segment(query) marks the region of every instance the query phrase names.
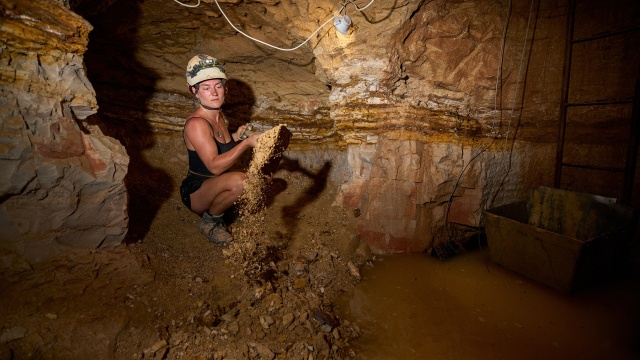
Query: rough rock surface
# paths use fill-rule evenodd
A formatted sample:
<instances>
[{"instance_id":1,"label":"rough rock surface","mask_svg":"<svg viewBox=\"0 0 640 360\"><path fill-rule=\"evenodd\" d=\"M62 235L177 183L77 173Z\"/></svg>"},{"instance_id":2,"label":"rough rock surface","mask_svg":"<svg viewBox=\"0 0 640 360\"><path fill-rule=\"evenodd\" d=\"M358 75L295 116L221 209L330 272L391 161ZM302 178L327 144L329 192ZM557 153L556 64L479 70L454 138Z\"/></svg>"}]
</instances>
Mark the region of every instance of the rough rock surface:
<instances>
[{"instance_id":1,"label":"rough rock surface","mask_svg":"<svg viewBox=\"0 0 640 360\"><path fill-rule=\"evenodd\" d=\"M14 254L4 258L6 264L21 264L20 255L29 262L37 262L73 248L93 248L119 245L126 234L128 225L127 196L123 181L129 160L125 149L114 139L103 135L98 128L90 126L82 121L98 110L94 89L85 75L82 56L86 48L91 25L56 1L11 1L0 3L2 9L0 80L0 160L2 164L0 175L0 251Z\"/></svg>"},{"instance_id":2,"label":"rough rock surface","mask_svg":"<svg viewBox=\"0 0 640 360\"><path fill-rule=\"evenodd\" d=\"M296 51L280 51L255 43L232 28L213 1L203 1L197 9L163 1L121 2L97 9L91 2L82 2L78 8L96 28L91 39L96 46L86 54L89 74L103 103L101 111L110 126L123 127L130 123L147 132L179 132L186 116L195 105L184 84L184 64L196 52L209 53L223 61L229 77L229 93L225 111L234 127L247 121L266 129L285 122L294 135L289 149L294 156L312 162L331 161L330 177L342 185L335 203L357 209L362 214L357 223L364 240L381 252L430 250L436 243L449 240L455 223L472 229L481 224L481 209L524 195L528 189L553 182L555 135L563 59L563 45L566 8L561 4L542 3L538 12L531 13L527 2L457 1L376 1L362 13L347 5L354 25L352 34L342 36L329 24ZM235 26L249 35L279 47L290 48L301 43L338 9L329 0L311 3L295 1L219 1L220 7ZM536 42L532 43L531 15L539 14ZM532 64L522 67L523 45Z\"/></svg>"},{"instance_id":3,"label":"rough rock surface","mask_svg":"<svg viewBox=\"0 0 640 360\"><path fill-rule=\"evenodd\" d=\"M437 244L481 229L483 209L522 198L530 189L554 183L568 1L554 2L503 1L435 0L374 1L364 11L356 11L361 2L349 2L346 8L353 21L353 31L346 36L336 32L330 21L316 33L309 36L339 10L332 1L218 1L206 0L193 9L169 0L122 1L112 0L100 2L78 0L51 2L54 9L64 2L93 25L85 58L87 72L101 105L97 122L106 134L122 141L133 160L139 148L152 144L156 132L179 135L185 116L196 106L184 81L184 66L194 53L210 53L222 61L230 78L226 110L232 128L248 121L264 130L285 122L293 134L290 156L315 164L330 163L328 177L342 186L335 202L361 212L357 225L364 239L380 252L431 250ZM586 65L572 73L571 101L615 101L632 96L637 62L638 36L632 36L576 47L574 61ZM630 103L596 111L592 108L569 111L564 161L587 166L622 167L632 151L617 145L629 139ZM585 37L608 27L598 23L605 20L622 28L637 28L637 1L621 0L610 6L593 0L580 3L583 22L576 24L576 36ZM605 170L591 176L579 167L563 172L562 187L614 197L621 196L621 176ZM58 23L33 34L36 39L51 35L52 41L29 42L37 48L84 49L86 29L74 34L73 26L65 27L67 13ZM280 51L250 40L229 24L228 20L243 33L282 48L292 48L310 39L296 51ZM87 116L95 108L70 104L77 117ZM5 17L17 11L7 4Z\"/></svg>"}]
</instances>

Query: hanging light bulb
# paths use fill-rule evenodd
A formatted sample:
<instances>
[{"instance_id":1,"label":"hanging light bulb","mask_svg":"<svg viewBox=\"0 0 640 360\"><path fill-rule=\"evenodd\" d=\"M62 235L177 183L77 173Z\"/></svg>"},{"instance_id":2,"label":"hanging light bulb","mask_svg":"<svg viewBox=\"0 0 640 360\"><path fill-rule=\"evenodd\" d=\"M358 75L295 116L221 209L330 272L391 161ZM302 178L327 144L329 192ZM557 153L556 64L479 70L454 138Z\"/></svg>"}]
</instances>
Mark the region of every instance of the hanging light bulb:
<instances>
[{"instance_id":1,"label":"hanging light bulb","mask_svg":"<svg viewBox=\"0 0 640 360\"><path fill-rule=\"evenodd\" d=\"M337 31L338 31L342 34L346 35L350 33L352 21L348 15L343 15L345 16L335 16L334 19L334 25Z\"/></svg>"}]
</instances>

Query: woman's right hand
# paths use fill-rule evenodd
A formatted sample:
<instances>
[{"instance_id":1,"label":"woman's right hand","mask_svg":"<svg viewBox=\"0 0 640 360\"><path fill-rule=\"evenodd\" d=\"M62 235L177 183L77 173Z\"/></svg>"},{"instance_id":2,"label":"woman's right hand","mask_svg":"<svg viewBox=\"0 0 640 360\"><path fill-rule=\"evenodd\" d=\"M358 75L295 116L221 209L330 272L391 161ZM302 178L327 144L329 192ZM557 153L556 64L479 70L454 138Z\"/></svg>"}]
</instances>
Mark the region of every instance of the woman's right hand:
<instances>
[{"instance_id":1,"label":"woman's right hand","mask_svg":"<svg viewBox=\"0 0 640 360\"><path fill-rule=\"evenodd\" d=\"M256 133L251 135L244 140L250 147L255 148L257 145L258 139L261 134L262 133Z\"/></svg>"}]
</instances>

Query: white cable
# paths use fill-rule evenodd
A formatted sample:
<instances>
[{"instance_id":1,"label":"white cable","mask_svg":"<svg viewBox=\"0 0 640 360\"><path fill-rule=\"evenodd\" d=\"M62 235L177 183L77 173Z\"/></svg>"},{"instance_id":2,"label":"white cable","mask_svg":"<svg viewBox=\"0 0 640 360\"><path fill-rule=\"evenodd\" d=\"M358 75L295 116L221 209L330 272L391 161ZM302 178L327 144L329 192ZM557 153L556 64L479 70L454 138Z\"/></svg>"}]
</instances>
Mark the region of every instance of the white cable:
<instances>
[{"instance_id":1,"label":"white cable","mask_svg":"<svg viewBox=\"0 0 640 360\"><path fill-rule=\"evenodd\" d=\"M284 48L278 47L255 38L245 33L236 27L230 20L224 12L219 4L217 0L214 0L219 10L225 19L231 26L235 30L239 33L248 38L254 41L277 50L286 51L292 51L296 50L305 44L318 32L325 26L335 18L335 15L327 20L310 35L307 39L297 46L292 48ZM369 7L376 0L371 0L367 5L362 8L360 8L355 4L353 0L348 1L353 4L358 11L362 11ZM200 6L200 0L197 1L199 2L195 5L191 5L185 4L177 0L173 0L177 3L183 6L193 8ZM346 7L347 3L344 3L338 12L341 13Z\"/></svg>"},{"instance_id":2,"label":"white cable","mask_svg":"<svg viewBox=\"0 0 640 360\"><path fill-rule=\"evenodd\" d=\"M350 0L350 4L351 2L357 10L362 12L364 10L370 6L375 0L371 0L367 5L362 8L359 8L355 3L353 0Z\"/></svg>"},{"instance_id":3,"label":"white cable","mask_svg":"<svg viewBox=\"0 0 640 360\"><path fill-rule=\"evenodd\" d=\"M235 30L246 37L252 40L272 48L283 51L292 51L296 50L305 44L319 31L327 24L335 18L333 17L330 18L318 28L303 42L297 46L292 48L281 48L270 44L255 38L243 32L234 25L227 16L221 8L217 0L214 0L219 10L227 21L232 27Z\"/></svg>"},{"instance_id":4,"label":"white cable","mask_svg":"<svg viewBox=\"0 0 640 360\"><path fill-rule=\"evenodd\" d=\"M199 2L195 5L191 5L185 4L177 0L173 0L177 3L181 5L186 7L195 8L199 6L200 4L200 0L197 1Z\"/></svg>"}]
</instances>

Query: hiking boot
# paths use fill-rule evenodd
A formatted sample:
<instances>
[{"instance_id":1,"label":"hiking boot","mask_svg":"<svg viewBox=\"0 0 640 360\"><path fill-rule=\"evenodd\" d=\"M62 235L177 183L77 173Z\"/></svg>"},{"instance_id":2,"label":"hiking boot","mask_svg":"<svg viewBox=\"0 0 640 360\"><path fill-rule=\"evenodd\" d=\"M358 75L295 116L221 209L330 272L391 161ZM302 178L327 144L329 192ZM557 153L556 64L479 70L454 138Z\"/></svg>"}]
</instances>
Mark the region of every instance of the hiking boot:
<instances>
[{"instance_id":1,"label":"hiking boot","mask_svg":"<svg viewBox=\"0 0 640 360\"><path fill-rule=\"evenodd\" d=\"M206 236L209 241L215 245L224 246L228 245L232 239L231 235L225 228L223 220L222 215L218 216L211 216L208 212L204 212L202 218L198 227L199 232Z\"/></svg>"}]
</instances>

